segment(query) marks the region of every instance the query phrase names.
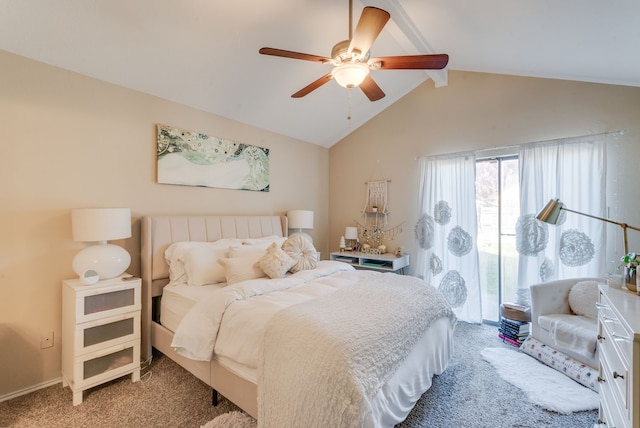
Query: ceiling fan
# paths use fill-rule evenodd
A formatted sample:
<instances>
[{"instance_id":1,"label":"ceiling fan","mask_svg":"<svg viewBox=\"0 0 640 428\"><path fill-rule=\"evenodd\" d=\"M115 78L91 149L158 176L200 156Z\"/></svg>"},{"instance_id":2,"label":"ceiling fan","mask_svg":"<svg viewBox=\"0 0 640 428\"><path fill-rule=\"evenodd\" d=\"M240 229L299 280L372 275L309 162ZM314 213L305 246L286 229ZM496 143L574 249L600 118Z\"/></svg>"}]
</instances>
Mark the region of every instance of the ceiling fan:
<instances>
[{"instance_id":1,"label":"ceiling fan","mask_svg":"<svg viewBox=\"0 0 640 428\"><path fill-rule=\"evenodd\" d=\"M331 58L273 48L264 47L259 50L261 54L335 65L331 71L300 90L293 94L291 98L299 98L308 94L334 78L341 86L350 89L358 86L371 101L377 101L386 95L368 73L372 70L412 69L435 70L443 69L447 64L449 58L447 54L434 54L370 58L370 48L390 18L390 14L382 9L368 6L364 8L354 32L352 34L352 0L349 0L349 39L337 43L332 49Z\"/></svg>"}]
</instances>

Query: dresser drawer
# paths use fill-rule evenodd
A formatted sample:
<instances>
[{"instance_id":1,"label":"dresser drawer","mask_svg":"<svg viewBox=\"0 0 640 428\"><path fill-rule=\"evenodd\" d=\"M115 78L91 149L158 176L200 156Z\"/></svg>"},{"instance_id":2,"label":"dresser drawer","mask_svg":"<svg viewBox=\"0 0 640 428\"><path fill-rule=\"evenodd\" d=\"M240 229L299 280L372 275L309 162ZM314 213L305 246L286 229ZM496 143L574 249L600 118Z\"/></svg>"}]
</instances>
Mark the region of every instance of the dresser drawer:
<instances>
[{"instance_id":1,"label":"dresser drawer","mask_svg":"<svg viewBox=\"0 0 640 428\"><path fill-rule=\"evenodd\" d=\"M73 376L70 382L72 388L87 388L121 376L125 374L130 373L140 365L140 349L139 340L136 340L114 346L77 357L74 361Z\"/></svg>"},{"instance_id":2,"label":"dresser drawer","mask_svg":"<svg viewBox=\"0 0 640 428\"><path fill-rule=\"evenodd\" d=\"M140 338L140 311L120 315L76 325L74 336L75 340L74 355L80 355L89 353Z\"/></svg>"},{"instance_id":3,"label":"dresser drawer","mask_svg":"<svg viewBox=\"0 0 640 428\"><path fill-rule=\"evenodd\" d=\"M610 397L612 397L610 389L606 382L600 382L600 398L601 406L600 417L601 421L605 423L604 427L611 428L625 428L627 425L623 416L622 411Z\"/></svg>"},{"instance_id":4,"label":"dresser drawer","mask_svg":"<svg viewBox=\"0 0 640 428\"><path fill-rule=\"evenodd\" d=\"M617 348L620 355L627 367L630 365L633 348L633 334L629 331L626 328L613 309L611 304L605 295L601 295L601 301L598 307L599 320L604 327L609 340L609 343Z\"/></svg>"},{"instance_id":5,"label":"dresser drawer","mask_svg":"<svg viewBox=\"0 0 640 428\"><path fill-rule=\"evenodd\" d=\"M615 352L602 351L605 347L602 347L600 357L600 381L601 392L606 392L604 395L608 397L610 401L609 405L617 408L615 413L612 408L612 413L617 414L625 420L629 419L629 407L631 404L629 399L628 386L629 372L617 357Z\"/></svg>"}]
</instances>

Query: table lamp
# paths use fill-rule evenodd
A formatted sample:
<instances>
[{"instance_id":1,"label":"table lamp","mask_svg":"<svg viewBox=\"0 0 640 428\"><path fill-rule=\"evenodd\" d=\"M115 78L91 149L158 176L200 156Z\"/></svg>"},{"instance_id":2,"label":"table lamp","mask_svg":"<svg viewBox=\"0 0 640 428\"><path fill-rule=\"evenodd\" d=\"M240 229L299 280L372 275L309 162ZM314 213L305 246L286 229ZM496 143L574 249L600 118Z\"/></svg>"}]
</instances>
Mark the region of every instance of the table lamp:
<instances>
[{"instance_id":1,"label":"table lamp","mask_svg":"<svg viewBox=\"0 0 640 428\"><path fill-rule=\"evenodd\" d=\"M82 250L74 257L72 264L73 269L84 283L94 283L98 280L114 278L124 273L129 266L131 261L130 255L124 248L106 242L110 240L124 239L131 237L131 213L129 208L92 208L88 209L72 209L72 233L74 241L93 243Z\"/></svg>"},{"instance_id":2,"label":"table lamp","mask_svg":"<svg viewBox=\"0 0 640 428\"><path fill-rule=\"evenodd\" d=\"M346 227L345 230L345 235L344 235L346 243L346 247L347 251L351 251L356 249L357 242L358 238L358 228L356 227Z\"/></svg>"},{"instance_id":3,"label":"table lamp","mask_svg":"<svg viewBox=\"0 0 640 428\"><path fill-rule=\"evenodd\" d=\"M289 229L293 230L297 230L297 232L289 235L292 236L298 234L304 236L311 241L313 240L308 234L301 231L304 229L313 229L314 216L314 212L309 210L291 210L287 212L288 224Z\"/></svg>"}]
</instances>

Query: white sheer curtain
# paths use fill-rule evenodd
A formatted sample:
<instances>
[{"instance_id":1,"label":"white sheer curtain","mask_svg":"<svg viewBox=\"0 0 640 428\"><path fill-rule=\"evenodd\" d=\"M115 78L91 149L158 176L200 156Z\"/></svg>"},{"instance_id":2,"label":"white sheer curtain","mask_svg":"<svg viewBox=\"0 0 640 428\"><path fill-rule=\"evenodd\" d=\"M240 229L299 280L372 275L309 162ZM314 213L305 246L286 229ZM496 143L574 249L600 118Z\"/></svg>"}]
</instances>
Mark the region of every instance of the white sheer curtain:
<instances>
[{"instance_id":1,"label":"white sheer curtain","mask_svg":"<svg viewBox=\"0 0 640 428\"><path fill-rule=\"evenodd\" d=\"M554 279L590 276L603 276L606 271L605 253L606 231L604 222L577 214L563 211L557 225L545 224L535 219L535 215L553 198L559 198L567 208L588 214L606 217L605 179L606 173L606 154L603 136L591 136L522 146L519 153L521 198L520 209L521 214L516 226L516 248L519 254L518 284L517 301L521 303L529 303L529 285Z\"/></svg>"},{"instance_id":2,"label":"white sheer curtain","mask_svg":"<svg viewBox=\"0 0 640 428\"><path fill-rule=\"evenodd\" d=\"M448 300L460 320L477 323L482 322L482 313L477 242L477 223L475 185L475 155L470 154L447 158L420 158L419 218L415 230L418 242L417 269L418 275L438 288Z\"/></svg>"}]
</instances>

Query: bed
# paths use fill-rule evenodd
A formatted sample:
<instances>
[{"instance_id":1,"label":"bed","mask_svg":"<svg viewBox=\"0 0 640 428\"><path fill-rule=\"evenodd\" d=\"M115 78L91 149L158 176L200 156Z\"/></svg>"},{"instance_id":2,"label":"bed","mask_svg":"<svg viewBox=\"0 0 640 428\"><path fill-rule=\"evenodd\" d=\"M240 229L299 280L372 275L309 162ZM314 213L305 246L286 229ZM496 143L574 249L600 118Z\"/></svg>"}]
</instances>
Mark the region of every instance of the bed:
<instances>
[{"instance_id":1,"label":"bed","mask_svg":"<svg viewBox=\"0 0 640 428\"><path fill-rule=\"evenodd\" d=\"M424 391L430 388L432 377L445 371L452 352L455 317L446 303L424 316L406 321L410 328L398 326L394 331L391 320L415 312L411 310L389 312L389 318L379 327L366 317L387 311L385 307L370 309L388 299L385 294L400 283L409 282L406 293L431 293L424 300L439 301L441 296L431 287L414 278L368 271L357 271L342 262L320 261L314 269L306 269L279 279L237 281L232 285L203 283L201 287L169 285L169 267L165 259L165 250L175 243L237 241L277 239L278 246L287 239L287 219L283 216L195 216L146 216L141 219L141 261L143 290L142 327L142 356L149 359L154 348L173 360L211 387L215 396L219 393L258 420L261 426L284 426L309 414L311 408L320 409L313 419L316 424L324 417L335 418L336 408L341 408L344 425L380 426L391 426L403 420ZM210 361L181 347L184 335L194 331L187 323L206 324L214 311L196 314L197 309L204 306L211 290L217 295L225 295L227 300L219 315L228 325L241 314L243 305L249 305L252 314L266 312L264 320L251 316L238 324L254 326L247 329L258 343L249 353L241 347L228 357L226 352L213 352ZM355 353L349 358L337 358L333 332L342 329ZM260 300L286 294L287 303L277 310L261 311ZM238 333L225 333L225 324L210 327L219 336L216 342L238 344ZM314 329L330 311L333 323L324 335L318 335ZM356 320L348 318L352 306L368 306ZM300 395L301 373L314 385ZM298 411L290 405L302 395L312 402L313 406L300 402ZM262 295L265 284L278 290ZM252 354L251 363L241 361L244 354ZM420 299L412 298L402 305L411 305ZM240 303L237 295L250 296ZM359 381L360 371L364 378L376 381ZM376 377L383 368L388 374ZM334 380L320 385L329 376ZM369 335L376 340L360 339ZM366 399L361 398L362 390L366 391ZM416 333L398 333L407 329ZM328 368L325 361L333 361ZM345 376L345 372L358 374Z\"/></svg>"}]
</instances>

